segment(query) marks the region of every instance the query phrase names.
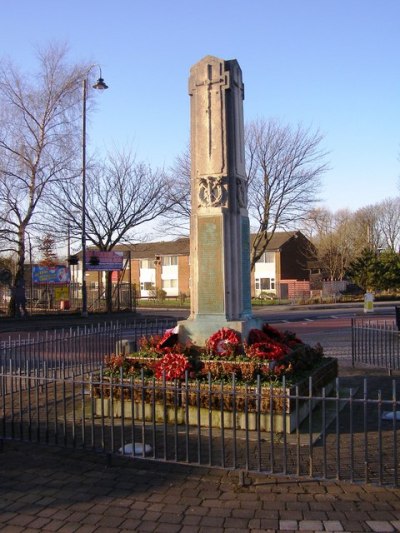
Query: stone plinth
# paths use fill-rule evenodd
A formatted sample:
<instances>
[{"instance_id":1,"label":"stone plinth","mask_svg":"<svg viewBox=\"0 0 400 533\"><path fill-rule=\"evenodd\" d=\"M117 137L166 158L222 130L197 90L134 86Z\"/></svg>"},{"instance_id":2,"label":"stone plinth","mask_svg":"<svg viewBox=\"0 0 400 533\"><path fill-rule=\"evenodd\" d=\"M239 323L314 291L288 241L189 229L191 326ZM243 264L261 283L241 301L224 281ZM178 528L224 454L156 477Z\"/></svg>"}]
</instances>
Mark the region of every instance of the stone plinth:
<instances>
[{"instance_id":1,"label":"stone plinth","mask_svg":"<svg viewBox=\"0 0 400 533\"><path fill-rule=\"evenodd\" d=\"M136 419L142 421L161 423L199 425L205 427L270 431L292 433L319 402L319 397L324 387L327 395L334 387L337 370L337 359L328 359L312 373L312 397L308 398L309 392L309 382L308 377L295 385L285 389L279 386L270 387L266 385L260 388L250 385L246 387L238 385L234 389L228 384L221 385L216 383L209 384L169 382L122 383L117 381L110 382L104 381L93 386L92 392L95 402L95 415L105 417L111 416Z\"/></svg>"}]
</instances>

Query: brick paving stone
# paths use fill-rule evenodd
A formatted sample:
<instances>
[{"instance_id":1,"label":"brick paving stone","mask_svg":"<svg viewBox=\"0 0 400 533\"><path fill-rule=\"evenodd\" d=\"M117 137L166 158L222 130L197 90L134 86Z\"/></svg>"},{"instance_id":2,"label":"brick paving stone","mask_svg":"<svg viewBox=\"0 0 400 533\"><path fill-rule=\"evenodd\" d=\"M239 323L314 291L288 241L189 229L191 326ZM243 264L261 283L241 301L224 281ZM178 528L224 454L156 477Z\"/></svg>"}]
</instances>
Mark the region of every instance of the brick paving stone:
<instances>
[{"instance_id":1,"label":"brick paving stone","mask_svg":"<svg viewBox=\"0 0 400 533\"><path fill-rule=\"evenodd\" d=\"M387 511L380 511L374 510L372 513L372 511L368 513L368 515L371 520L378 521L392 521L396 519L396 518L391 512Z\"/></svg>"},{"instance_id":2,"label":"brick paving stone","mask_svg":"<svg viewBox=\"0 0 400 533\"><path fill-rule=\"evenodd\" d=\"M180 498L180 501L182 505L190 506L199 505L202 501L202 499L198 497L193 496L189 496L186 494Z\"/></svg>"},{"instance_id":3,"label":"brick paving stone","mask_svg":"<svg viewBox=\"0 0 400 533\"><path fill-rule=\"evenodd\" d=\"M77 522L81 522L86 518L87 514L86 512L80 511L73 511L70 516L69 519L70 521Z\"/></svg>"},{"instance_id":4,"label":"brick paving stone","mask_svg":"<svg viewBox=\"0 0 400 533\"><path fill-rule=\"evenodd\" d=\"M265 530L272 529L277 530L279 526L279 520L277 519L260 519L260 527Z\"/></svg>"},{"instance_id":5,"label":"brick paving stone","mask_svg":"<svg viewBox=\"0 0 400 533\"><path fill-rule=\"evenodd\" d=\"M263 508L262 507L262 501L258 500L252 500L254 501L250 501L240 502L240 508L243 509L249 509L254 510Z\"/></svg>"},{"instance_id":6,"label":"brick paving stone","mask_svg":"<svg viewBox=\"0 0 400 533\"><path fill-rule=\"evenodd\" d=\"M165 511L169 513L176 514L180 514L184 513L187 509L188 507L187 505L183 505L179 503L173 503L175 504L171 504L165 507Z\"/></svg>"},{"instance_id":7,"label":"brick paving stone","mask_svg":"<svg viewBox=\"0 0 400 533\"><path fill-rule=\"evenodd\" d=\"M242 518L246 518L250 519L253 518L254 514L254 510L252 509L237 509L233 508L231 511L227 510L226 511L231 513L232 517Z\"/></svg>"},{"instance_id":8,"label":"brick paving stone","mask_svg":"<svg viewBox=\"0 0 400 533\"><path fill-rule=\"evenodd\" d=\"M128 518L130 519L126 519L120 524L120 528L125 529L132 531L135 531L137 527L140 523L140 520L136 519L134 519Z\"/></svg>"},{"instance_id":9,"label":"brick paving stone","mask_svg":"<svg viewBox=\"0 0 400 533\"><path fill-rule=\"evenodd\" d=\"M181 523L182 519L182 515L178 514L167 513L163 513L160 518L159 521L161 523L177 524Z\"/></svg>"},{"instance_id":10,"label":"brick paving stone","mask_svg":"<svg viewBox=\"0 0 400 533\"><path fill-rule=\"evenodd\" d=\"M279 530L282 531L288 531L297 530L298 528L298 522L295 520L280 520L279 523Z\"/></svg>"},{"instance_id":11,"label":"brick paving stone","mask_svg":"<svg viewBox=\"0 0 400 533\"><path fill-rule=\"evenodd\" d=\"M332 510L334 511L329 512L329 519L341 522L342 522L348 519L347 518L346 516L343 512Z\"/></svg>"},{"instance_id":12,"label":"brick paving stone","mask_svg":"<svg viewBox=\"0 0 400 533\"><path fill-rule=\"evenodd\" d=\"M179 523L178 525L174 524L161 523L156 527L155 532L156 533L177 533L181 530L181 526Z\"/></svg>"},{"instance_id":13,"label":"brick paving stone","mask_svg":"<svg viewBox=\"0 0 400 533\"><path fill-rule=\"evenodd\" d=\"M314 531L317 530L323 530L323 528L322 521L316 520L301 520L298 525L298 529L303 531L306 530Z\"/></svg>"},{"instance_id":14,"label":"brick paving stone","mask_svg":"<svg viewBox=\"0 0 400 533\"><path fill-rule=\"evenodd\" d=\"M82 525L77 529L75 533L92 533L98 529L97 526L93 525L91 525L85 524L87 525Z\"/></svg>"},{"instance_id":15,"label":"brick paving stone","mask_svg":"<svg viewBox=\"0 0 400 533\"><path fill-rule=\"evenodd\" d=\"M366 521L366 524L370 527L372 531L379 533L393 532L396 531L396 530L390 522L384 521L376 521L370 520L372 521Z\"/></svg>"},{"instance_id":16,"label":"brick paving stone","mask_svg":"<svg viewBox=\"0 0 400 533\"><path fill-rule=\"evenodd\" d=\"M183 526L180 530L180 532L178 533L197 533L199 532L199 528L191 526Z\"/></svg>"},{"instance_id":17,"label":"brick paving stone","mask_svg":"<svg viewBox=\"0 0 400 533\"><path fill-rule=\"evenodd\" d=\"M207 527L200 527L199 529L199 533L225 533L224 528L222 527L209 527L205 526Z\"/></svg>"},{"instance_id":18,"label":"brick paving stone","mask_svg":"<svg viewBox=\"0 0 400 533\"><path fill-rule=\"evenodd\" d=\"M327 515L329 514L324 511L314 510L308 510L303 512L303 520L313 521L314 520L321 521L329 519Z\"/></svg>"},{"instance_id":19,"label":"brick paving stone","mask_svg":"<svg viewBox=\"0 0 400 533\"><path fill-rule=\"evenodd\" d=\"M43 531L50 532L58 531L64 524L65 522L63 521L50 519L52 520L49 522L43 527Z\"/></svg>"},{"instance_id":20,"label":"brick paving stone","mask_svg":"<svg viewBox=\"0 0 400 533\"><path fill-rule=\"evenodd\" d=\"M282 520L294 520L299 521L303 519L303 513L300 511L287 510L283 511L279 511L279 518Z\"/></svg>"},{"instance_id":21,"label":"brick paving stone","mask_svg":"<svg viewBox=\"0 0 400 533\"><path fill-rule=\"evenodd\" d=\"M187 515L187 514L183 517L182 521L182 525L183 524L186 526L196 526L200 523L201 519L201 515Z\"/></svg>"},{"instance_id":22,"label":"brick paving stone","mask_svg":"<svg viewBox=\"0 0 400 533\"><path fill-rule=\"evenodd\" d=\"M57 531L60 533L74 533L82 526L80 525L82 524L69 522L65 524Z\"/></svg>"},{"instance_id":23,"label":"brick paving stone","mask_svg":"<svg viewBox=\"0 0 400 533\"><path fill-rule=\"evenodd\" d=\"M142 510L143 510L147 509L148 505L145 501L134 501L130 506L131 509Z\"/></svg>"},{"instance_id":24,"label":"brick paving stone","mask_svg":"<svg viewBox=\"0 0 400 533\"><path fill-rule=\"evenodd\" d=\"M137 528L137 531L152 532L154 532L158 524L157 522L151 521L142 521L138 524Z\"/></svg>"},{"instance_id":25,"label":"brick paving stone","mask_svg":"<svg viewBox=\"0 0 400 533\"><path fill-rule=\"evenodd\" d=\"M296 501L294 502L289 502L285 505L285 509L288 510L307 511L311 510L310 509L310 504L307 502L300 502Z\"/></svg>"},{"instance_id":26,"label":"brick paving stone","mask_svg":"<svg viewBox=\"0 0 400 533\"><path fill-rule=\"evenodd\" d=\"M224 527L224 533L249 533L249 530L246 526L246 528L228 527Z\"/></svg>"},{"instance_id":27,"label":"brick paving stone","mask_svg":"<svg viewBox=\"0 0 400 533\"><path fill-rule=\"evenodd\" d=\"M210 510L206 507L204 506L200 506L198 507L190 507L190 509L188 509L187 514L190 514L204 516L208 514Z\"/></svg>"},{"instance_id":28,"label":"brick paving stone","mask_svg":"<svg viewBox=\"0 0 400 533\"><path fill-rule=\"evenodd\" d=\"M142 518L143 521L148 521L157 522L162 515L162 513L158 512L149 511L145 513Z\"/></svg>"},{"instance_id":29,"label":"brick paving stone","mask_svg":"<svg viewBox=\"0 0 400 533\"><path fill-rule=\"evenodd\" d=\"M36 519L30 522L29 525L30 528L39 529L39 530L44 528L46 525L47 524L51 522L51 519L49 518L36 518Z\"/></svg>"},{"instance_id":30,"label":"brick paving stone","mask_svg":"<svg viewBox=\"0 0 400 533\"><path fill-rule=\"evenodd\" d=\"M56 509L52 508L42 508L36 512L36 516L39 517L52 517L57 511Z\"/></svg>"},{"instance_id":31,"label":"brick paving stone","mask_svg":"<svg viewBox=\"0 0 400 533\"><path fill-rule=\"evenodd\" d=\"M144 510L133 509L129 509L125 515L124 516L125 519L141 519L145 512Z\"/></svg>"},{"instance_id":32,"label":"brick paving stone","mask_svg":"<svg viewBox=\"0 0 400 533\"><path fill-rule=\"evenodd\" d=\"M90 512L82 519L82 523L89 525L94 525L99 523L104 515L99 514Z\"/></svg>"},{"instance_id":33,"label":"brick paving stone","mask_svg":"<svg viewBox=\"0 0 400 533\"><path fill-rule=\"evenodd\" d=\"M223 527L224 519L225 521L224 517L207 516L203 516L200 522L200 527L204 527L215 528Z\"/></svg>"},{"instance_id":34,"label":"brick paving stone","mask_svg":"<svg viewBox=\"0 0 400 533\"><path fill-rule=\"evenodd\" d=\"M209 516L227 517L231 516L232 512L232 508L211 508L207 514Z\"/></svg>"},{"instance_id":35,"label":"brick paving stone","mask_svg":"<svg viewBox=\"0 0 400 533\"><path fill-rule=\"evenodd\" d=\"M233 518L226 518L223 524L225 528L232 528L236 527L239 529L248 529L248 527L249 519L245 518L235 518L231 517Z\"/></svg>"},{"instance_id":36,"label":"brick paving stone","mask_svg":"<svg viewBox=\"0 0 400 533\"><path fill-rule=\"evenodd\" d=\"M259 530L261 527L261 520L256 518L252 518L251 520L250 518L248 525L248 529L251 531L255 530Z\"/></svg>"},{"instance_id":37,"label":"brick paving stone","mask_svg":"<svg viewBox=\"0 0 400 533\"><path fill-rule=\"evenodd\" d=\"M10 525L20 526L25 527L31 522L35 519L32 515L14 514L10 517L10 518L5 521Z\"/></svg>"},{"instance_id":38,"label":"brick paving stone","mask_svg":"<svg viewBox=\"0 0 400 533\"><path fill-rule=\"evenodd\" d=\"M283 512L278 509L271 508L267 506L264 509L264 507L260 509L258 508L254 510L254 516L257 517L274 518L278 516L279 516L280 512Z\"/></svg>"},{"instance_id":39,"label":"brick paving stone","mask_svg":"<svg viewBox=\"0 0 400 533\"><path fill-rule=\"evenodd\" d=\"M349 531L353 533L367 531L371 531L371 528L364 522L354 521L350 520L346 520L341 522L346 531Z\"/></svg>"},{"instance_id":40,"label":"brick paving stone","mask_svg":"<svg viewBox=\"0 0 400 533\"><path fill-rule=\"evenodd\" d=\"M327 521L323 521L323 526L325 531L336 532L334 533L338 532L343 531L343 527L340 521L332 520L325 520Z\"/></svg>"}]
</instances>

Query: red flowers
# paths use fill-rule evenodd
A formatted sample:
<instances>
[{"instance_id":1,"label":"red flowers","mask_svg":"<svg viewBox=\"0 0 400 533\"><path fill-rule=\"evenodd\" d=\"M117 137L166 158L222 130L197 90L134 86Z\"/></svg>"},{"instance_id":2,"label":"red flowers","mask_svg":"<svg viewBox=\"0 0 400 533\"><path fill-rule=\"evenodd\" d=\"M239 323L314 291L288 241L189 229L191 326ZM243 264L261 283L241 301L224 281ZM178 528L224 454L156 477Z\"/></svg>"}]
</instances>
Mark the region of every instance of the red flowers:
<instances>
[{"instance_id":1,"label":"red flowers","mask_svg":"<svg viewBox=\"0 0 400 533\"><path fill-rule=\"evenodd\" d=\"M279 379L284 375L293 375L298 371L303 371L315 365L323 356L322 346L313 347L305 344L293 333L286 331L282 333L266 323L261 329L252 329L249 333L247 343L242 341L241 336L237 331L223 327L210 336L204 347L193 346L190 342L185 345L179 343L177 328L166 330L163 336L154 336L140 339L138 352L129 356L113 355L105 359L105 371L110 376L129 378L140 376L147 378L165 379L171 381L185 379L186 372L189 372L189 378L203 379L210 374L213 379L229 379L234 373L237 378L251 383L258 377L265 381Z\"/></svg>"},{"instance_id":2,"label":"red flowers","mask_svg":"<svg viewBox=\"0 0 400 533\"><path fill-rule=\"evenodd\" d=\"M290 351L288 347L282 344L272 340L266 340L266 341L254 343L245 347L245 352L248 357L252 359L259 359L273 361L278 361L282 359Z\"/></svg>"},{"instance_id":3,"label":"red flowers","mask_svg":"<svg viewBox=\"0 0 400 533\"><path fill-rule=\"evenodd\" d=\"M105 357L104 364L105 364L107 368L109 368L111 372L119 372L122 367L123 369L125 362L125 357L122 355L111 354L113 355L107 356Z\"/></svg>"},{"instance_id":4,"label":"red flowers","mask_svg":"<svg viewBox=\"0 0 400 533\"><path fill-rule=\"evenodd\" d=\"M233 330L225 327L223 327L215 333L209 337L209 338L206 342L206 348L212 355L224 357L229 357L233 356L237 354L241 346L241 338L240 334Z\"/></svg>"},{"instance_id":5,"label":"red flowers","mask_svg":"<svg viewBox=\"0 0 400 533\"><path fill-rule=\"evenodd\" d=\"M164 375L166 380L172 380L176 379L180 380L185 378L185 372L191 368L191 366L187 358L183 354L170 352L166 354L158 363L155 369L155 377L158 379L162 379Z\"/></svg>"}]
</instances>

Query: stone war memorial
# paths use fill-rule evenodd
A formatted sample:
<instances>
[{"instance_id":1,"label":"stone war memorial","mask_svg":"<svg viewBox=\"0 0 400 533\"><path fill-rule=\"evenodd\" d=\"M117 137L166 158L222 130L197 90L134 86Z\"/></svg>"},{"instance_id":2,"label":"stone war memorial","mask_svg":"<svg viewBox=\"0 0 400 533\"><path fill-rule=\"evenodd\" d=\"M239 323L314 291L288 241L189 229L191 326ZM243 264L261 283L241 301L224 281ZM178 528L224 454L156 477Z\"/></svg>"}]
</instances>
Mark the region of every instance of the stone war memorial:
<instances>
[{"instance_id":1,"label":"stone war memorial","mask_svg":"<svg viewBox=\"0 0 400 533\"><path fill-rule=\"evenodd\" d=\"M250 284L250 229L247 208L247 189L245 169L244 128L243 108L244 90L240 66L236 60L224 60L208 55L191 68L189 83L189 92L191 100L191 228L190 232L191 284L191 313L189 319L179 323L179 338L183 340L190 339L195 345L204 345L207 338L221 327L231 328L245 337L250 329L259 326L252 316Z\"/></svg>"},{"instance_id":2,"label":"stone war memorial","mask_svg":"<svg viewBox=\"0 0 400 533\"><path fill-rule=\"evenodd\" d=\"M308 415L314 404L293 397L295 390L304 395L309 394L310 376L314 393L331 385L337 374L337 361L324 357L321 345L312 347L304 343L293 333L287 331L283 333L253 317L251 303L250 276L250 237L245 166L243 105L244 89L241 70L237 61L207 56L190 68L189 91L191 102L191 314L163 335L140 339L135 353L118 354L106 358L104 370L93 390L97 413L112 416L127 416L138 420L195 426L286 432L292 432Z\"/></svg>"}]
</instances>

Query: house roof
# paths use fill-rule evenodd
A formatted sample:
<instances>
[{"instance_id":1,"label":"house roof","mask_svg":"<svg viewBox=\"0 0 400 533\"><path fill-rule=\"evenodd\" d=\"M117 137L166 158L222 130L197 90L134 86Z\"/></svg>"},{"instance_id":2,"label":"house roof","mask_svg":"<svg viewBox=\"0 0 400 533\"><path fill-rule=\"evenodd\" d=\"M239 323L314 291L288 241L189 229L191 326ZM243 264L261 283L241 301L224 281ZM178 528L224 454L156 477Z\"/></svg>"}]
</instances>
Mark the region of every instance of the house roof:
<instances>
[{"instance_id":1,"label":"house roof","mask_svg":"<svg viewBox=\"0 0 400 533\"><path fill-rule=\"evenodd\" d=\"M278 250L287 242L292 238L301 233L297 231L291 231L289 232L275 232L267 246L267 251L274 251ZM256 235L252 233L251 238L251 242L255 241L254 240Z\"/></svg>"},{"instance_id":2,"label":"house roof","mask_svg":"<svg viewBox=\"0 0 400 533\"><path fill-rule=\"evenodd\" d=\"M173 241L160 241L156 242L140 243L129 245L120 245L115 247L115 251L130 251L131 259L153 258L157 255L163 256L170 255L189 255L190 251L190 238L180 238Z\"/></svg>"},{"instance_id":3,"label":"house roof","mask_svg":"<svg viewBox=\"0 0 400 533\"><path fill-rule=\"evenodd\" d=\"M189 237L183 237L172 241L163 241L143 243L128 245L120 245L115 247L115 251L130 251L131 255L131 259L138 259L153 258L157 255L163 256L170 255L190 255L190 241ZM286 242L300 232L295 231L289 232L276 232L273 236L267 247L267 250L272 251L279 250ZM254 240L255 235L251 235L251 240Z\"/></svg>"}]
</instances>

